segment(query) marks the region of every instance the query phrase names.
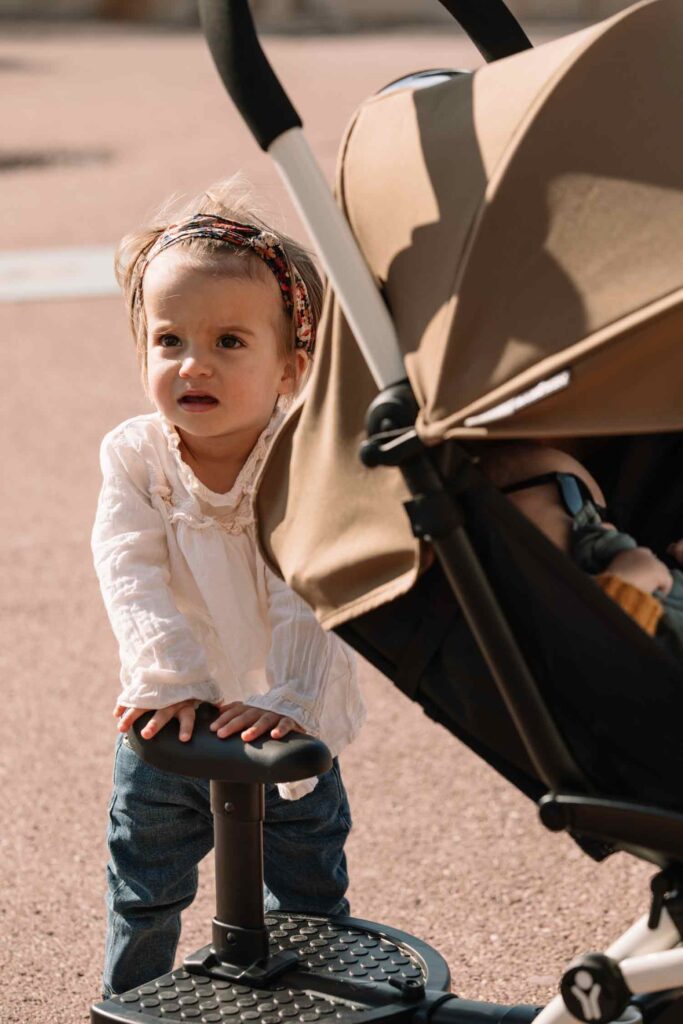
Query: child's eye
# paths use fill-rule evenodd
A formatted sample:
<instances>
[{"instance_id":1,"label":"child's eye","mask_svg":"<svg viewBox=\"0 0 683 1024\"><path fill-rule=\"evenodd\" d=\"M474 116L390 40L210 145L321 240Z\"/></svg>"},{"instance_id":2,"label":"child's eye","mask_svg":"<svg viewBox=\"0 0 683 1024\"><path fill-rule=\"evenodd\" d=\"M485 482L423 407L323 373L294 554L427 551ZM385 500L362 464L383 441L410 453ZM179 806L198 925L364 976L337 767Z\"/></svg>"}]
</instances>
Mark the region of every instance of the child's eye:
<instances>
[{"instance_id":1,"label":"child's eye","mask_svg":"<svg viewBox=\"0 0 683 1024\"><path fill-rule=\"evenodd\" d=\"M164 334L157 339L157 344L163 348L170 348L179 346L181 343L180 339L175 334Z\"/></svg>"},{"instance_id":2,"label":"child's eye","mask_svg":"<svg viewBox=\"0 0 683 1024\"><path fill-rule=\"evenodd\" d=\"M217 347L225 349L234 349L244 347L243 341L235 335L222 335L217 342Z\"/></svg>"}]
</instances>

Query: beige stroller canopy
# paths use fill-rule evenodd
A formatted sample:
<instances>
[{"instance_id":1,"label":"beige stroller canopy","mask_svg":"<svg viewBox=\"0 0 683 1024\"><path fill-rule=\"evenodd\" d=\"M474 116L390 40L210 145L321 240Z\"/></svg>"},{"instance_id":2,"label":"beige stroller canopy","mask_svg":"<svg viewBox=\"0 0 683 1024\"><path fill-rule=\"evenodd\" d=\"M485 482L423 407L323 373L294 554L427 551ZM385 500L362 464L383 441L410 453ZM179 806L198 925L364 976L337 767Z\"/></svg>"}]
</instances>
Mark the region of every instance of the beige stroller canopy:
<instances>
[{"instance_id":1,"label":"beige stroller canopy","mask_svg":"<svg viewBox=\"0 0 683 1024\"><path fill-rule=\"evenodd\" d=\"M338 174L338 194L355 236L387 300L420 410L416 429L429 445L453 438L619 434L683 430L683 6L679 0L648 0L601 24L426 88L392 89L364 103L347 132ZM262 481L259 506L261 537L266 555L315 609L326 626L338 625L406 591L417 576L419 551L401 503L408 496L397 469L366 470L358 459L366 409L377 390L333 295L329 294L307 399L291 414L274 447Z\"/></svg>"}]
</instances>

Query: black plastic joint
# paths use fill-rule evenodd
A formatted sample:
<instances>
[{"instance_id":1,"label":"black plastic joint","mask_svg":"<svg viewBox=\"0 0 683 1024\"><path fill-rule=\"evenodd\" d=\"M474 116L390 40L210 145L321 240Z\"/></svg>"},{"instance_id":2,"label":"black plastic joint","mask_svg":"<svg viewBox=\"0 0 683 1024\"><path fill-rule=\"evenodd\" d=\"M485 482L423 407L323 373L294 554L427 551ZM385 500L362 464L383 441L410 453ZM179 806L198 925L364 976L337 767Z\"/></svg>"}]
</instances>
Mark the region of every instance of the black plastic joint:
<instances>
[{"instance_id":1,"label":"black plastic joint","mask_svg":"<svg viewBox=\"0 0 683 1024\"><path fill-rule=\"evenodd\" d=\"M247 0L198 0L201 24L217 69L227 90L261 148L267 150L273 141L289 129L302 126L302 122L260 46Z\"/></svg>"},{"instance_id":2,"label":"black plastic joint","mask_svg":"<svg viewBox=\"0 0 683 1024\"><path fill-rule=\"evenodd\" d=\"M651 883L652 899L648 921L648 927L654 930L660 923L662 908L666 910L683 940L683 873L680 868L671 867L660 872L652 878Z\"/></svg>"},{"instance_id":3,"label":"black plastic joint","mask_svg":"<svg viewBox=\"0 0 683 1024\"><path fill-rule=\"evenodd\" d=\"M544 827L553 832L561 832L569 828L570 824L569 816L565 807L557 801L550 794L543 797L539 802L539 817Z\"/></svg>"},{"instance_id":4,"label":"black plastic joint","mask_svg":"<svg viewBox=\"0 0 683 1024\"><path fill-rule=\"evenodd\" d=\"M212 945L219 959L227 962L245 965L267 958L269 950L269 933L265 927L253 929L241 928L212 918Z\"/></svg>"},{"instance_id":5,"label":"black plastic joint","mask_svg":"<svg viewBox=\"0 0 683 1024\"><path fill-rule=\"evenodd\" d=\"M414 429L400 429L392 432L378 434L361 443L359 452L361 461L367 468L374 468L378 466L401 466L422 454L424 450L423 446Z\"/></svg>"},{"instance_id":6,"label":"black plastic joint","mask_svg":"<svg viewBox=\"0 0 683 1024\"><path fill-rule=\"evenodd\" d=\"M573 962L563 976L560 987L562 997L567 1009L577 1020L594 1024L609 1024L619 1018L630 1002L633 994L626 983L618 963L610 957L600 953L584 954Z\"/></svg>"},{"instance_id":7,"label":"black plastic joint","mask_svg":"<svg viewBox=\"0 0 683 1024\"><path fill-rule=\"evenodd\" d=\"M423 999L425 995L425 988L423 982L417 979L407 978L390 978L388 983L399 991L406 1002L417 1002Z\"/></svg>"},{"instance_id":8,"label":"black plastic joint","mask_svg":"<svg viewBox=\"0 0 683 1024\"><path fill-rule=\"evenodd\" d=\"M418 412L418 406L408 380L404 379L383 389L373 400L367 410L365 424L368 437L402 428L412 427L415 422Z\"/></svg>"},{"instance_id":9,"label":"black plastic joint","mask_svg":"<svg viewBox=\"0 0 683 1024\"><path fill-rule=\"evenodd\" d=\"M440 1010L446 1005L458 1000L458 997L453 993L438 993L431 991L427 991L420 1005L416 1008L412 1019L414 1024L427 1024L434 1019L438 1019Z\"/></svg>"},{"instance_id":10,"label":"black plastic joint","mask_svg":"<svg viewBox=\"0 0 683 1024\"><path fill-rule=\"evenodd\" d=\"M435 492L427 494L419 495L403 504L405 508L411 523L412 531L417 538L427 540L438 539L449 535L462 524L462 518L448 495L443 492Z\"/></svg>"}]
</instances>

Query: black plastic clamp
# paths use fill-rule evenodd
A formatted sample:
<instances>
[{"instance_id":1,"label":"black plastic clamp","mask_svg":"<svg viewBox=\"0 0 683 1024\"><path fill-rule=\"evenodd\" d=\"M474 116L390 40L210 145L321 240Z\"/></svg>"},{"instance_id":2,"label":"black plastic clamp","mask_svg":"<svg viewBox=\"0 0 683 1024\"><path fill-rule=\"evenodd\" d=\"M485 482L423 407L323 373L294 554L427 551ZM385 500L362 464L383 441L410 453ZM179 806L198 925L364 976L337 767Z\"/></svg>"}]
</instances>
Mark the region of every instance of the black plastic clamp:
<instances>
[{"instance_id":1,"label":"black plastic clamp","mask_svg":"<svg viewBox=\"0 0 683 1024\"><path fill-rule=\"evenodd\" d=\"M560 985L561 994L567 1010L578 1020L592 1024L609 1024L619 1018L630 1002L633 994L626 983L618 963L608 956L598 953L584 954L573 962L565 972Z\"/></svg>"},{"instance_id":2,"label":"black plastic clamp","mask_svg":"<svg viewBox=\"0 0 683 1024\"><path fill-rule=\"evenodd\" d=\"M648 928L653 929L657 928L660 922L662 909L666 909L683 941L683 871L674 867L670 867L660 872L651 879L651 887L652 897L648 922Z\"/></svg>"},{"instance_id":3,"label":"black plastic clamp","mask_svg":"<svg viewBox=\"0 0 683 1024\"><path fill-rule=\"evenodd\" d=\"M423 494L419 494L412 499L403 503L411 524L413 534L418 538L429 541L447 536L460 526L463 521L462 516L448 494L443 491L436 491Z\"/></svg>"},{"instance_id":4,"label":"black plastic clamp","mask_svg":"<svg viewBox=\"0 0 683 1024\"><path fill-rule=\"evenodd\" d=\"M368 408L365 421L366 433L370 437L383 432L412 426L415 422L419 410L408 379L404 379L386 387L375 396Z\"/></svg>"},{"instance_id":5,"label":"black plastic clamp","mask_svg":"<svg viewBox=\"0 0 683 1024\"><path fill-rule=\"evenodd\" d=\"M399 466L407 461L421 454L423 450L423 445L413 428L407 430L399 429L378 434L361 443L359 451L361 461L367 468L374 468L378 466Z\"/></svg>"},{"instance_id":6,"label":"black plastic clamp","mask_svg":"<svg viewBox=\"0 0 683 1024\"><path fill-rule=\"evenodd\" d=\"M367 411L365 424L368 437L360 446L360 459L369 469L381 465L390 466L397 466L421 453L423 446L414 429L418 408L409 383L406 379L385 388L374 398Z\"/></svg>"},{"instance_id":7,"label":"black plastic clamp","mask_svg":"<svg viewBox=\"0 0 683 1024\"><path fill-rule=\"evenodd\" d=\"M441 1009L447 1004L451 1004L458 1001L458 997L453 993L440 993L427 991L424 995L421 1005L417 1007L412 1019L412 1024L428 1024L437 1013Z\"/></svg>"},{"instance_id":8,"label":"black plastic clamp","mask_svg":"<svg viewBox=\"0 0 683 1024\"><path fill-rule=\"evenodd\" d=\"M423 981L418 979L397 977L389 979L388 984L395 988L400 992L403 999L408 1002L416 1002L422 1000L425 995L425 987Z\"/></svg>"},{"instance_id":9,"label":"black plastic clamp","mask_svg":"<svg viewBox=\"0 0 683 1024\"><path fill-rule=\"evenodd\" d=\"M295 951L283 951L247 966L228 963L211 947L206 947L196 953L185 958L183 966L191 974L250 985L254 987L265 987L281 975L296 968L300 962L300 958Z\"/></svg>"}]
</instances>

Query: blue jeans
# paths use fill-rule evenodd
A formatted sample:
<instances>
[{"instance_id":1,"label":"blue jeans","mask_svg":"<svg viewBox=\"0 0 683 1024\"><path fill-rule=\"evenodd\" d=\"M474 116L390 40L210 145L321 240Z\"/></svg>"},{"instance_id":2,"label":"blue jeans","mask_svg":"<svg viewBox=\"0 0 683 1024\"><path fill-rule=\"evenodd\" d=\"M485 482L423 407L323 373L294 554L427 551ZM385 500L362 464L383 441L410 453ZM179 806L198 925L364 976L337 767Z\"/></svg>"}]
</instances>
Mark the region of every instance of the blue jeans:
<instances>
[{"instance_id":1,"label":"blue jeans","mask_svg":"<svg viewBox=\"0 0 683 1024\"><path fill-rule=\"evenodd\" d=\"M103 980L104 997L132 989L172 969L180 933L180 915L197 894L199 862L213 847L213 821L210 809L208 781L166 772L142 762L122 736L118 738L115 757L113 793L110 806L108 884L108 922ZM336 758L331 770L321 776L315 790L297 801L283 800L274 785L265 786L264 858L265 910L299 911L315 914L346 915L349 908L345 895L348 879L344 845L351 826L350 809Z\"/></svg>"}]
</instances>

